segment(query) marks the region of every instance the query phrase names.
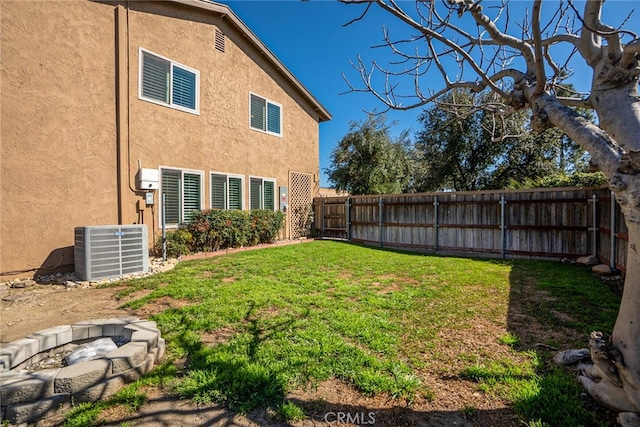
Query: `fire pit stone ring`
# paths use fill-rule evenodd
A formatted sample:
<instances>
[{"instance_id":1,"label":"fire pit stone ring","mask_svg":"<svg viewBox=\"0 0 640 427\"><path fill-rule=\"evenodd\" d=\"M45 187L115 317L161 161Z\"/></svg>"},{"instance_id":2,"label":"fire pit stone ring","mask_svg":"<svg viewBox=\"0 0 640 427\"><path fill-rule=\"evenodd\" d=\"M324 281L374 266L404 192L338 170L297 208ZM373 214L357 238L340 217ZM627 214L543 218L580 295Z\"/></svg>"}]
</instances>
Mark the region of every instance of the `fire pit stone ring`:
<instances>
[{"instance_id":1,"label":"fire pit stone ring","mask_svg":"<svg viewBox=\"0 0 640 427\"><path fill-rule=\"evenodd\" d=\"M117 318L87 320L71 325L62 325L39 331L22 339L0 345L0 407L2 420L14 424L33 423L70 407L72 403L92 402L101 400L113 394L126 384L136 380L153 368L164 355L165 343L154 321L142 320L136 317L126 316ZM104 337L109 337L121 346L101 357L67 366L35 370L29 369L44 360L68 351L82 343L86 343Z\"/></svg>"}]
</instances>

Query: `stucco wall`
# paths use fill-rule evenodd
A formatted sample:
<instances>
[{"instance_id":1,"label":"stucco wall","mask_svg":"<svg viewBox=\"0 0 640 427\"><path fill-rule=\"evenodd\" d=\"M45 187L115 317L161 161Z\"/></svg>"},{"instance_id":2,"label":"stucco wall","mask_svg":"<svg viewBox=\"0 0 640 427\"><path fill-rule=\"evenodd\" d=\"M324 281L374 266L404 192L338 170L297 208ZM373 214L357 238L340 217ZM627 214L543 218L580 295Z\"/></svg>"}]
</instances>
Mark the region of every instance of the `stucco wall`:
<instances>
[{"instance_id":1,"label":"stucco wall","mask_svg":"<svg viewBox=\"0 0 640 427\"><path fill-rule=\"evenodd\" d=\"M202 12L189 8L153 2L134 4L129 14L130 106L131 125L130 130L132 160L150 168L162 166L204 171L204 208L210 207L210 171L245 175L245 209L249 204L249 175L276 179L276 186L288 186L289 170L314 174L318 174L318 118L301 106L306 103L267 60L234 28L215 14ZM138 99L139 48L153 52L200 71L200 115L195 115ZM250 91L282 105L283 125L282 138L249 129L249 97ZM225 53L214 50L214 36L216 28L225 33ZM159 222L159 213L154 209L156 233ZM149 213L145 212L144 221L153 226ZM131 211L128 218L134 220L135 211ZM136 207L132 198L127 206ZM137 166L131 168L134 174Z\"/></svg>"},{"instance_id":2,"label":"stucco wall","mask_svg":"<svg viewBox=\"0 0 640 427\"><path fill-rule=\"evenodd\" d=\"M116 219L114 95L114 68L113 57L114 41L113 8L87 2L73 2L73 8L67 2L1 1L0 5L1 27L1 119L0 272L73 263L73 226L113 223Z\"/></svg>"},{"instance_id":3,"label":"stucco wall","mask_svg":"<svg viewBox=\"0 0 640 427\"><path fill-rule=\"evenodd\" d=\"M2 2L2 217L1 272L41 266L53 250L73 246L73 226L118 223L119 213L124 224L148 223L151 239L159 234L158 191L153 209L144 206L142 194L134 192L138 161L145 168L171 167L204 171L204 208L210 207L210 171L245 175L245 208L248 208L249 176L276 178L276 186L288 186L289 171L317 174L318 170L318 116L308 101L240 31L216 13L169 2L130 2L130 11L116 4L71 1L39 2ZM139 57L140 47L200 71L200 115L195 115L138 99ZM250 91L282 105L283 125L282 138L249 129L249 96ZM216 27L225 34L225 53L213 48ZM121 208L118 212L118 158L122 163ZM64 249L64 263L72 262L72 253ZM58 252L46 262L56 265ZM117 46L122 49L118 65ZM118 106L121 122L115 119ZM115 104L118 90L122 98Z\"/></svg>"}]
</instances>

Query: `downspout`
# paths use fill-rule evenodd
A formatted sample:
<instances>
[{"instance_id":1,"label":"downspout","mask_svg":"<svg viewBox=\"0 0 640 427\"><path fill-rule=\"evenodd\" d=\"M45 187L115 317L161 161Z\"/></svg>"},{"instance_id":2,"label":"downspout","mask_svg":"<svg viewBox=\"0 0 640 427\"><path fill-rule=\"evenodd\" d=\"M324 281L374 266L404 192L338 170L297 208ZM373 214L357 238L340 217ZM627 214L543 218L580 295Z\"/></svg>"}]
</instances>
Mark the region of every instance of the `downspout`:
<instances>
[{"instance_id":1,"label":"downspout","mask_svg":"<svg viewBox=\"0 0 640 427\"><path fill-rule=\"evenodd\" d=\"M115 68L116 85L115 89L116 113L116 158L117 164L116 168L117 178L117 216L118 224L123 224L124 216L124 196L126 192L125 184L127 181L125 174L128 169L125 144L128 131L125 120L127 111L126 89L125 87L127 79L126 72L126 12L122 5L117 5L115 11L115 34L116 38L115 49Z\"/></svg>"},{"instance_id":2,"label":"downspout","mask_svg":"<svg viewBox=\"0 0 640 427\"><path fill-rule=\"evenodd\" d=\"M116 145L117 167L117 210L118 224L125 224L125 214L126 198L129 192L135 193L135 189L131 185L130 156L130 148L129 85L129 34L128 1L126 7L121 4L116 6L115 15L115 27L116 44L115 48L116 70L116 86L115 90L116 106Z\"/></svg>"}]
</instances>

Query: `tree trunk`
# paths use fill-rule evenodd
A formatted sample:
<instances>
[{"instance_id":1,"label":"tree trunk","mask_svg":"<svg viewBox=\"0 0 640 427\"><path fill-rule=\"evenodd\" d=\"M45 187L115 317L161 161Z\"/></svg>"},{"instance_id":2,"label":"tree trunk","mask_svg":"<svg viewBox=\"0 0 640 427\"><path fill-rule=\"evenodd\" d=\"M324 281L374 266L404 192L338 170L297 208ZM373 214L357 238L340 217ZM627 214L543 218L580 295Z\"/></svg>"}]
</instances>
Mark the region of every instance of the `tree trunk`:
<instances>
[{"instance_id":1,"label":"tree trunk","mask_svg":"<svg viewBox=\"0 0 640 427\"><path fill-rule=\"evenodd\" d=\"M623 294L619 311L611 338L607 341L600 335L593 333L590 342L593 365L584 369L580 381L589 394L598 402L622 414L619 420L623 425L640 426L640 253L639 249L640 241L640 158L634 160L635 152L631 152L622 158L619 169L612 177L609 184L614 192L624 214L629 236L626 274Z\"/></svg>"},{"instance_id":2,"label":"tree trunk","mask_svg":"<svg viewBox=\"0 0 640 427\"><path fill-rule=\"evenodd\" d=\"M640 137L640 111L638 97L637 80L612 87L602 84L592 92L593 103L599 118L600 126L594 125L546 94L536 95L531 87L525 88L524 95L539 121L548 123L559 128L591 154L592 159L609 179L609 186L616 195L616 199L624 215L629 234L626 276L621 304L612 335L608 340L601 332L592 332L590 340L592 365L583 366L579 380L589 395L601 404L619 413L618 422L625 426L640 427Z\"/></svg>"},{"instance_id":3,"label":"tree trunk","mask_svg":"<svg viewBox=\"0 0 640 427\"><path fill-rule=\"evenodd\" d=\"M627 268L622 299L613 332L608 342L600 340L592 334L591 351L594 365L585 371L580 381L590 395L600 403L620 413L618 420L621 425L640 426L640 243L640 138L640 104L638 100L638 86L637 79L628 80L621 84L605 77L613 70L601 70L595 81L604 81L609 84L594 85L592 93L593 102L600 119L600 125L617 143L624 151L614 172L604 171L610 179L609 185L614 193L624 215L629 235L627 258Z\"/></svg>"},{"instance_id":4,"label":"tree trunk","mask_svg":"<svg viewBox=\"0 0 640 427\"><path fill-rule=\"evenodd\" d=\"M640 412L640 254L638 250L640 231L640 223L627 221L629 236L626 276L621 304L614 328L611 342L612 346L620 352L621 359L617 366L625 393L636 412ZM636 187L640 189L640 176L635 174ZM636 194L636 200L640 199L640 194Z\"/></svg>"}]
</instances>

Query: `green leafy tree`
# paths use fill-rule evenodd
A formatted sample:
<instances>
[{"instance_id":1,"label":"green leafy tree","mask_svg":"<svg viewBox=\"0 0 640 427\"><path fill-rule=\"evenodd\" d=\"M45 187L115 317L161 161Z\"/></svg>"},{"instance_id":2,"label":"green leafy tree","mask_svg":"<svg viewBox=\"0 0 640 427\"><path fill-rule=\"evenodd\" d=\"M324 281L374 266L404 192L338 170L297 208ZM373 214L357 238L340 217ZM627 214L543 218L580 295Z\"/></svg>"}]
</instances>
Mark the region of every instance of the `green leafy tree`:
<instances>
[{"instance_id":1,"label":"green leafy tree","mask_svg":"<svg viewBox=\"0 0 640 427\"><path fill-rule=\"evenodd\" d=\"M331 154L331 166L325 169L329 180L336 190L350 193L354 195L369 194L382 194L401 193L406 189L410 180L411 170L408 154L409 146L408 132L402 132L400 136L396 138L391 137L391 126L387 122L384 114L370 114L364 122L352 122L349 131L341 140Z\"/></svg>"},{"instance_id":2,"label":"green leafy tree","mask_svg":"<svg viewBox=\"0 0 640 427\"><path fill-rule=\"evenodd\" d=\"M491 103L491 95L486 93L477 95L468 90L458 89L445 94L432 106L424 111L420 117L422 129L417 135L411 158L415 164L413 191L454 190L458 191L496 189L517 186L518 182L537 181L546 176L584 171L588 163L588 157L582 149L557 129L549 129L541 133L530 132L528 117L523 113L517 113L498 121L491 112L475 105ZM502 136L497 140L495 135L498 125Z\"/></svg>"}]
</instances>

